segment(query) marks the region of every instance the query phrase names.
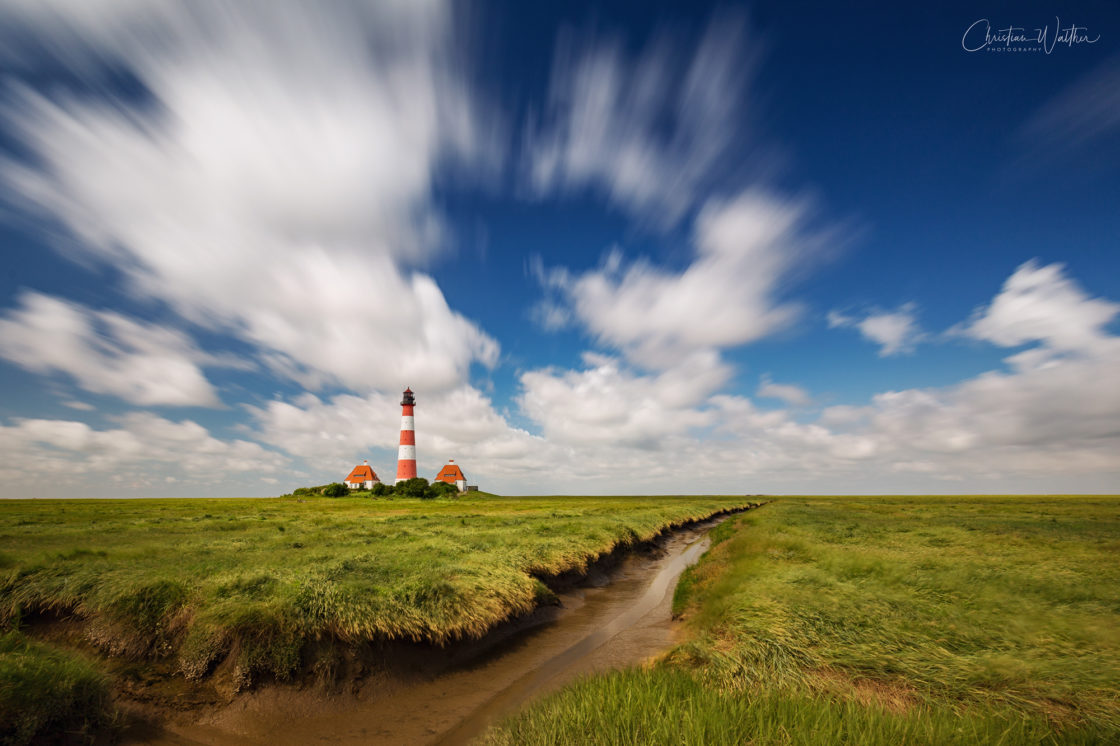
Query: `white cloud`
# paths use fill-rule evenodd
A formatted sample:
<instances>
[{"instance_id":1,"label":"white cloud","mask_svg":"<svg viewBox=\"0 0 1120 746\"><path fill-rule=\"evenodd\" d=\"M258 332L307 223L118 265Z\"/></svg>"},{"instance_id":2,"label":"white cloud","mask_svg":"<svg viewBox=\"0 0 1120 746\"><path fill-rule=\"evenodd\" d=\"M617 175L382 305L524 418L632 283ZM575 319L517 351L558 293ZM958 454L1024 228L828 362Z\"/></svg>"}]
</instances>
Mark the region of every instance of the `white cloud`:
<instances>
[{"instance_id":1,"label":"white cloud","mask_svg":"<svg viewBox=\"0 0 1120 746\"><path fill-rule=\"evenodd\" d=\"M1015 355L1011 371L985 373L952 386L882 392L863 405L827 407L813 422L796 421L787 410L759 410L748 398L723 393L720 375L703 378L698 371L719 372L719 364L671 367L664 373L642 374L627 370L618 359L590 354L584 371L538 370L522 375L521 409L541 427L548 442L563 445L588 489L623 493L657 490L877 492L1002 491L1054 492L1114 490L1120 473L1120 389L1114 384L1120 367L1120 341L1104 328L1114 312L1108 302L1091 298L1057 271L1041 274L1029 266L1016 272L988 306L978 313L969 329L1006 343L1039 341L1040 347ZM807 393L765 379L757 396L777 396L798 407ZM1076 345L1077 354L1059 354L1051 347ZM694 393L691 399L670 399L665 391ZM662 387L669 373L677 377L675 385ZM1023 356L1034 351L1043 355L1032 363ZM911 337L905 335L877 340L882 344Z\"/></svg>"},{"instance_id":2,"label":"white cloud","mask_svg":"<svg viewBox=\"0 0 1120 746\"><path fill-rule=\"evenodd\" d=\"M1115 454L1120 451L1120 392L1114 384L1116 371L1120 369L1120 345L1113 345L1112 349L1095 357L1057 361L1050 365L1006 373L989 372L949 388L892 392L877 395L864 413L867 418L862 430L875 438L892 461L932 460L943 470L968 478L994 473L1006 478L1077 477L1120 471Z\"/></svg>"},{"instance_id":3,"label":"white cloud","mask_svg":"<svg viewBox=\"0 0 1120 746\"><path fill-rule=\"evenodd\" d=\"M782 384L771 381L768 376L764 376L756 392L756 396L763 398L772 398L781 400L792 406L803 407L811 404L812 398L806 390L799 386L791 384Z\"/></svg>"},{"instance_id":4,"label":"white cloud","mask_svg":"<svg viewBox=\"0 0 1120 746\"><path fill-rule=\"evenodd\" d=\"M1120 304L1089 297L1076 283L1065 276L1063 264L1041 266L1034 260L1022 264L1007 280L1001 291L988 306L977 309L967 325L953 329L955 333L1007 347L1039 341L1048 350L1059 352L1092 352L1115 344L1115 338L1107 334L1105 328L1120 312Z\"/></svg>"},{"instance_id":5,"label":"white cloud","mask_svg":"<svg viewBox=\"0 0 1120 746\"><path fill-rule=\"evenodd\" d=\"M850 316L836 311L830 311L827 316L828 326L832 328L856 328L864 338L880 345L879 357L885 357L912 352L916 344L925 337L918 324L915 316L916 304L906 303L894 311L872 310L859 317Z\"/></svg>"},{"instance_id":6,"label":"white cloud","mask_svg":"<svg viewBox=\"0 0 1120 746\"><path fill-rule=\"evenodd\" d=\"M695 232L696 257L682 272L673 272L639 260L624 266L619 253L613 252L602 267L574 277L567 273L560 274L563 295L575 316L602 342L625 351L629 358L645 366L666 367L697 351L741 345L761 338L789 325L801 311L797 305L779 300L782 284L794 268L809 254L816 240L804 236L805 206L787 202L757 190L747 190L731 201L711 201L697 218Z\"/></svg>"},{"instance_id":7,"label":"white cloud","mask_svg":"<svg viewBox=\"0 0 1120 746\"><path fill-rule=\"evenodd\" d=\"M137 405L222 406L216 392L201 370L200 365L228 364L200 351L186 335L174 330L131 319L115 312L99 311L36 292L24 292L19 297L19 307L8 311L0 320L0 356L28 370L39 373L61 372L71 376L81 388L94 393L110 394ZM69 405L79 409L90 408L88 404L75 402Z\"/></svg>"},{"instance_id":8,"label":"white cloud","mask_svg":"<svg viewBox=\"0 0 1120 746\"><path fill-rule=\"evenodd\" d=\"M890 467L967 479L986 478L1017 481L1036 492L1036 485L1061 485L1063 480L1090 480L1096 490L1120 473L1120 391L1114 383L1120 367L1120 340L1105 329L1120 310L1119 304L1089 297L1075 282L1064 276L1062 265L1041 266L1028 261L1011 275L991 303L978 309L968 323L949 331L1009 347L1037 342L1037 346L1008 357L1010 372L988 372L950 387L886 392L876 395L867 407L836 407L823 412L820 422L872 438Z\"/></svg>"},{"instance_id":9,"label":"white cloud","mask_svg":"<svg viewBox=\"0 0 1120 746\"><path fill-rule=\"evenodd\" d=\"M260 487L260 480L285 475L289 465L287 459L252 442L241 440L220 440L193 421L174 422L149 413L132 413L121 418L118 428L97 430L82 422L62 420L16 419L12 425L0 425L0 449L7 455L0 467L0 479L5 497L82 496L103 497L173 494L199 494L204 491L225 496L241 488L254 495L273 491ZM186 483L168 494L169 484Z\"/></svg>"},{"instance_id":10,"label":"white cloud","mask_svg":"<svg viewBox=\"0 0 1120 746\"><path fill-rule=\"evenodd\" d=\"M714 353L653 374L635 373L616 358L590 354L582 371L538 370L522 374L521 411L542 430L539 437L513 426L476 390L465 387L421 397L417 420L422 468L432 472L448 457L462 463L471 481L504 493L579 493L861 491L1065 491L1109 488L1120 476L1115 454L1120 451L1120 393L1113 384L1120 360L1116 345L1097 344L1084 354L1057 358L1042 366L1019 366L1009 373L989 373L953 387L884 392L862 407L829 408L816 423L795 422L786 411L760 411L746 398L719 393L728 373ZM206 437L199 427L159 421L131 423L120 430L96 431L81 423L27 421L0 433L6 453L14 454L3 477L12 494L38 494L34 475L65 472L73 485L100 481L108 489L159 491L149 483L152 474L177 476L177 494L211 491L227 494L249 478L257 455L273 475L276 471L252 444L240 446L240 464L213 463L228 446ZM357 458L372 457L383 478L392 478L399 409L395 396L343 394L324 400L309 394L290 402L274 401L254 412L257 428L252 435L303 460L314 475L308 483L342 475ZM174 463L193 448L204 452L185 469ZM286 489L300 480L285 475ZM220 473L226 481L206 487Z\"/></svg>"},{"instance_id":11,"label":"white cloud","mask_svg":"<svg viewBox=\"0 0 1120 746\"><path fill-rule=\"evenodd\" d=\"M616 359L590 354L582 371L541 370L523 374L520 403L524 413L541 426L548 443L563 446L564 459L548 468L561 468L565 479L588 490L608 493L639 494L646 492L749 492L775 489L778 485L811 482L821 484L838 472L875 454L875 443L861 434L833 433L820 425L795 423L786 411L760 411L748 398L719 393L726 371L715 356L689 360L677 368L654 374L641 374L627 369Z\"/></svg>"},{"instance_id":12,"label":"white cloud","mask_svg":"<svg viewBox=\"0 0 1120 746\"><path fill-rule=\"evenodd\" d=\"M535 370L522 374L519 404L525 414L540 425L548 442L583 448L598 448L604 445L638 446L658 452L667 446L666 437L686 434L690 429L713 425L714 417L701 405L728 380L730 372L713 352L695 354L678 365L653 376L635 374L626 370L617 359L599 355L586 355L588 367L580 371Z\"/></svg>"},{"instance_id":13,"label":"white cloud","mask_svg":"<svg viewBox=\"0 0 1120 746\"><path fill-rule=\"evenodd\" d=\"M736 145L742 145L742 131L749 114L742 101L756 65L758 44L747 35L744 20L730 13L717 13L689 59L665 36L649 44L637 61L628 59L620 40L581 43L568 31L558 39L547 106L539 122L531 121L526 133L528 178L532 187L541 194L560 189L571 190L591 185L601 188L614 203L668 226L680 219L726 167L726 157Z\"/></svg>"},{"instance_id":14,"label":"white cloud","mask_svg":"<svg viewBox=\"0 0 1120 746\"><path fill-rule=\"evenodd\" d=\"M399 433L400 407L395 397L377 393L362 396L342 394L325 401L309 392L290 401L274 400L260 407L247 407L257 425L253 434L260 440L315 464L329 463L337 469L368 449L394 447Z\"/></svg>"},{"instance_id":15,"label":"white cloud","mask_svg":"<svg viewBox=\"0 0 1120 746\"><path fill-rule=\"evenodd\" d=\"M450 306L433 280L415 268L430 262L441 244L441 219L430 203L435 173L457 163L469 163L479 172L492 166L489 128L473 105L454 47L448 9L437 3L341 5L329 14L303 3L119 5L88 13L81 3L15 7L32 33L56 51L75 43L86 51L65 55L77 75L95 79L103 56L127 66L154 97L151 103L134 104L20 89L3 112L36 164L0 163L0 182L35 208L61 220L79 240L70 250L111 263L123 272L135 293L161 299L193 322L236 335L258 347L276 370L302 371L303 380L333 381L358 390L416 385L431 389L453 387L465 379L472 361L495 365L499 345Z\"/></svg>"}]
</instances>

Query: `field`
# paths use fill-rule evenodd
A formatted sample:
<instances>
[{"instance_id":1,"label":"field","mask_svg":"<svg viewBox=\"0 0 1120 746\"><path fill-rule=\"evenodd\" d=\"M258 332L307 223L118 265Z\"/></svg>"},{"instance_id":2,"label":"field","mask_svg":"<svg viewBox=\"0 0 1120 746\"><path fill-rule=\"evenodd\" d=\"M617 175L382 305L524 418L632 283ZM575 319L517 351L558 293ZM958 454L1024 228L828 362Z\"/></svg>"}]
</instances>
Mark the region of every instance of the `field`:
<instances>
[{"instance_id":1,"label":"field","mask_svg":"<svg viewBox=\"0 0 1120 746\"><path fill-rule=\"evenodd\" d=\"M48 500L0 501L0 718L24 717L23 732L60 722L48 705L69 717L87 707L89 728L101 720L109 682L103 674L105 659L137 661L180 680L214 678L218 669L236 690L261 679L284 680L321 661L308 661L308 650L326 642L350 646L389 638L439 643L479 637L510 616L526 612L552 595L540 579L580 569L604 553L652 538L667 527L749 503L743 497L501 498L482 495L452 499L299 498L194 500ZM23 698L44 702L43 711L27 713ZM70 636L44 633L62 627Z\"/></svg>"},{"instance_id":2,"label":"field","mask_svg":"<svg viewBox=\"0 0 1120 746\"><path fill-rule=\"evenodd\" d=\"M687 640L654 666L586 679L529 708L487 734L489 746L548 744L961 744L1120 743L1120 499L1077 497L785 498L719 526L713 539L720 542L679 583L674 608L683 614Z\"/></svg>"}]
</instances>

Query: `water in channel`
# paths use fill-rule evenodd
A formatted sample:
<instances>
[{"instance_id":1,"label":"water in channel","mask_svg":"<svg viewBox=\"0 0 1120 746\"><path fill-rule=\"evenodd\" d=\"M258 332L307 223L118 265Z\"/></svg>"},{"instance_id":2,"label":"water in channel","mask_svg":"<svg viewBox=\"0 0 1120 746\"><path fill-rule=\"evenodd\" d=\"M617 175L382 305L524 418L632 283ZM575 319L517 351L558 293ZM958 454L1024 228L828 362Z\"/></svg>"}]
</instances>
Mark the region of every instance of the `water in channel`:
<instances>
[{"instance_id":1,"label":"water in channel","mask_svg":"<svg viewBox=\"0 0 1120 746\"><path fill-rule=\"evenodd\" d=\"M370 744L459 746L470 742L495 721L583 674L637 664L666 650L674 642L670 600L682 570L697 561L709 545L707 534L720 518L675 531L655 551L630 554L608 573L592 573L585 584L559 594L561 605L542 610L497 640L471 651L468 646L437 666L421 660L412 671L398 665L396 672L370 676L357 691L330 695L283 687L272 687L248 694L190 724L168 724L157 734L146 734L142 742L166 746L267 744L271 746L322 744Z\"/></svg>"}]
</instances>

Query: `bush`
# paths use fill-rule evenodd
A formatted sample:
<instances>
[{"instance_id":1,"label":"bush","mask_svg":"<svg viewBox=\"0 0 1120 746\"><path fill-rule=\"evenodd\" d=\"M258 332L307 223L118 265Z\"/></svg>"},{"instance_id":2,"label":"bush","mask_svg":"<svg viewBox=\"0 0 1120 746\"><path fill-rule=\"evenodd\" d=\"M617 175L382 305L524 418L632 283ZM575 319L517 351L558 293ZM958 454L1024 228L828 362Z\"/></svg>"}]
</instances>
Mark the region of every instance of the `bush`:
<instances>
[{"instance_id":1,"label":"bush","mask_svg":"<svg viewBox=\"0 0 1120 746\"><path fill-rule=\"evenodd\" d=\"M383 491L375 491L374 495L395 495L406 497L425 499L453 496L457 495L458 491L455 485L439 481L429 483L425 478L414 478L398 483L394 486L384 485Z\"/></svg>"},{"instance_id":2,"label":"bush","mask_svg":"<svg viewBox=\"0 0 1120 746\"><path fill-rule=\"evenodd\" d=\"M428 481L424 478L416 477L398 483L394 488L394 492L403 496L418 498L430 498L435 496L430 489Z\"/></svg>"},{"instance_id":3,"label":"bush","mask_svg":"<svg viewBox=\"0 0 1120 746\"><path fill-rule=\"evenodd\" d=\"M296 488L292 493L293 496L315 496L324 494L324 490L332 485L320 485L318 486L304 487Z\"/></svg>"},{"instance_id":4,"label":"bush","mask_svg":"<svg viewBox=\"0 0 1120 746\"><path fill-rule=\"evenodd\" d=\"M432 482L431 488L430 488L436 497L443 497L458 495L458 488L453 484L441 481Z\"/></svg>"},{"instance_id":5,"label":"bush","mask_svg":"<svg viewBox=\"0 0 1120 746\"><path fill-rule=\"evenodd\" d=\"M379 497L393 494L393 488L381 482L376 482L370 491L372 496Z\"/></svg>"},{"instance_id":6,"label":"bush","mask_svg":"<svg viewBox=\"0 0 1120 746\"><path fill-rule=\"evenodd\" d=\"M345 485L337 482L327 485L322 491L322 495L329 497L340 497L349 495L351 490Z\"/></svg>"}]
</instances>

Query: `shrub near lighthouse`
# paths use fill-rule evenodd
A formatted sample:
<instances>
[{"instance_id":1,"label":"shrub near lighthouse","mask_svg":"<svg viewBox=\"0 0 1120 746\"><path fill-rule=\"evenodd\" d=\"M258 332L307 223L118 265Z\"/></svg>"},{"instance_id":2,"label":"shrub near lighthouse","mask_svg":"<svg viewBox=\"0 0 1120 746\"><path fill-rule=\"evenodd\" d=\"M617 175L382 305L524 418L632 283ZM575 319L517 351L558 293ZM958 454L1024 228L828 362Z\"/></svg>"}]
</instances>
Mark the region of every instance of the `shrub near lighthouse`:
<instances>
[{"instance_id":1,"label":"shrub near lighthouse","mask_svg":"<svg viewBox=\"0 0 1120 746\"><path fill-rule=\"evenodd\" d=\"M402 399L402 417L398 456L398 463L396 483L417 477L415 439L414 408L415 404L414 395L410 388L405 389Z\"/></svg>"}]
</instances>

